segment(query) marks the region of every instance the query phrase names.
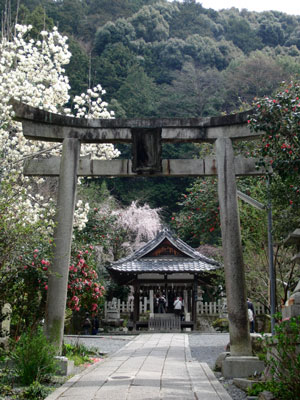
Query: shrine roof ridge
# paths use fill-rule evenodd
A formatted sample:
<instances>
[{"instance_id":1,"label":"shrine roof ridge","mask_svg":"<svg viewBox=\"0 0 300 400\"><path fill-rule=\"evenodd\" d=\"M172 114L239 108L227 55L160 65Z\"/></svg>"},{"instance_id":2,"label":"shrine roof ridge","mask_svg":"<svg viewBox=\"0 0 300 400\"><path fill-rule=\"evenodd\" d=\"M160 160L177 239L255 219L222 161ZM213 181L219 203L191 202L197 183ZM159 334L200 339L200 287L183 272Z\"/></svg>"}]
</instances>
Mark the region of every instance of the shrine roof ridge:
<instances>
[{"instance_id":1,"label":"shrine roof ridge","mask_svg":"<svg viewBox=\"0 0 300 400\"><path fill-rule=\"evenodd\" d=\"M115 262L113 262L109 268L118 269L118 266L124 266L126 270L126 264L130 264L131 262L154 263L156 260L160 263L170 262L179 264L185 259L185 263L189 261L201 262L211 266L209 269L215 269L220 267L220 263L212 259L205 256L194 249L187 244L178 237L173 236L171 232L165 228L159 232L155 238L150 241L145 245L133 253L126 257ZM147 254L148 254L162 243L166 238L170 243L187 256L188 257L182 258L178 261L173 258L167 261L165 258L156 257L152 257L146 258Z\"/></svg>"}]
</instances>

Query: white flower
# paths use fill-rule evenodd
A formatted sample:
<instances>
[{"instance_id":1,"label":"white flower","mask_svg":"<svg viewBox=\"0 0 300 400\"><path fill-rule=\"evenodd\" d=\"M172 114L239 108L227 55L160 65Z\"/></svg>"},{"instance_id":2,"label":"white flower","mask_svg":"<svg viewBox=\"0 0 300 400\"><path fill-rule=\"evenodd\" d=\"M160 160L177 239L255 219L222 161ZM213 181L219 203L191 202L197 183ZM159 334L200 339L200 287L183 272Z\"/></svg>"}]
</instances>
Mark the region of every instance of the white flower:
<instances>
[{"instance_id":1,"label":"white flower","mask_svg":"<svg viewBox=\"0 0 300 400\"><path fill-rule=\"evenodd\" d=\"M52 32L41 31L42 40L26 40L25 36L32 27L21 25L16 25L16 36L10 41L3 36L0 42L0 147L2 151L2 183L5 179L14 187L17 193L22 193L9 215L12 222L21 218L25 225L43 220L47 224L46 231L52 231L54 226L53 217L55 213L55 208L53 200L49 198L45 199L38 192L38 187L45 184L45 179L30 179L21 175L22 165L21 160L38 152L52 148L53 143L28 141L22 134L22 125L11 118L15 115L8 103L11 97L47 111L71 115L71 110L66 106L69 100L70 85L63 66L69 63L71 55L68 49L67 38L60 35L56 27ZM107 110L107 104L99 97L105 93L100 84L95 87L74 98L74 104L75 116L81 118L113 118L114 113ZM95 157L102 159L110 159L118 156L119 152L110 144L99 145L89 144L82 147L82 154L91 154ZM74 216L74 225L83 229L87 220L89 205L79 201ZM60 156L61 146L48 151L50 155ZM31 189L29 182L33 185Z\"/></svg>"}]
</instances>

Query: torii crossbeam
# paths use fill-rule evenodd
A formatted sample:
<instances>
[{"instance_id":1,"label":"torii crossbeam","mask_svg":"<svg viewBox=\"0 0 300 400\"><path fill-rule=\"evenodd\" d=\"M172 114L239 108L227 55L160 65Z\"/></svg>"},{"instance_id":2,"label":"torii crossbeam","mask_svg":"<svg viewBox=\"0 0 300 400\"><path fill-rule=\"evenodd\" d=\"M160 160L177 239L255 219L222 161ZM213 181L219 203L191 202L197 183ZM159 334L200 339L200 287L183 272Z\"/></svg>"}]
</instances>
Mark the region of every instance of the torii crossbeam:
<instances>
[{"instance_id":1,"label":"torii crossbeam","mask_svg":"<svg viewBox=\"0 0 300 400\"><path fill-rule=\"evenodd\" d=\"M161 176L200 176L217 175L221 222L226 288L230 335L231 355L236 356L252 355L247 315L246 290L235 179L236 175L255 175L265 173L256 168L255 160L241 157L234 157L232 141L237 140L256 139L260 134L251 132L247 124L249 112L226 116L208 118L154 119L117 119L103 120L81 119L54 114L14 101L15 119L22 122L25 137L32 140L63 142L63 150L61 159L56 157L43 160L33 160L26 163L24 170L25 175L52 176L59 176L59 182L56 223L54 238L54 257L51 274L49 278L46 319L46 334L60 348L62 343L70 256L77 176L129 176L133 177L142 175ZM209 157L203 160L160 160L162 142L206 142L215 143L216 158ZM132 160L122 160L102 161L79 157L81 143L116 143L118 142L133 143Z\"/></svg>"}]
</instances>

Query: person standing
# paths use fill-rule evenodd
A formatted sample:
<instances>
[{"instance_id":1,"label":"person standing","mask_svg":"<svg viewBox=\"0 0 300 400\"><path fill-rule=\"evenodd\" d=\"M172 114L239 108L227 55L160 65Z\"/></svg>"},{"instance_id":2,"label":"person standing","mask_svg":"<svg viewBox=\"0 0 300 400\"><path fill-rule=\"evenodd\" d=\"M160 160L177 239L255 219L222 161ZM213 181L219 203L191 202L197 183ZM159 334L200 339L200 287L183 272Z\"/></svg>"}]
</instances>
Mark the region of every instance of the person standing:
<instances>
[{"instance_id":1,"label":"person standing","mask_svg":"<svg viewBox=\"0 0 300 400\"><path fill-rule=\"evenodd\" d=\"M96 315L93 319L92 324L92 333L93 335L97 335L98 334L99 326L99 320L97 316Z\"/></svg>"},{"instance_id":2,"label":"person standing","mask_svg":"<svg viewBox=\"0 0 300 400\"><path fill-rule=\"evenodd\" d=\"M91 330L92 325L91 321L89 317L89 313L87 311L85 314L85 319L83 323L83 324L84 335L89 335Z\"/></svg>"},{"instance_id":3,"label":"person standing","mask_svg":"<svg viewBox=\"0 0 300 400\"><path fill-rule=\"evenodd\" d=\"M165 297L161 294L158 301L158 313L165 313L166 311L166 301Z\"/></svg>"},{"instance_id":4,"label":"person standing","mask_svg":"<svg viewBox=\"0 0 300 400\"><path fill-rule=\"evenodd\" d=\"M175 315L181 316L179 315L181 315L182 305L182 300L181 302L180 297L177 297L173 304L174 306L174 311Z\"/></svg>"},{"instance_id":5,"label":"person standing","mask_svg":"<svg viewBox=\"0 0 300 400\"><path fill-rule=\"evenodd\" d=\"M253 304L249 298L247 299L248 315L248 316L250 324L250 333L254 333L256 331L254 330L255 324L254 319L255 317L254 308Z\"/></svg>"}]
</instances>

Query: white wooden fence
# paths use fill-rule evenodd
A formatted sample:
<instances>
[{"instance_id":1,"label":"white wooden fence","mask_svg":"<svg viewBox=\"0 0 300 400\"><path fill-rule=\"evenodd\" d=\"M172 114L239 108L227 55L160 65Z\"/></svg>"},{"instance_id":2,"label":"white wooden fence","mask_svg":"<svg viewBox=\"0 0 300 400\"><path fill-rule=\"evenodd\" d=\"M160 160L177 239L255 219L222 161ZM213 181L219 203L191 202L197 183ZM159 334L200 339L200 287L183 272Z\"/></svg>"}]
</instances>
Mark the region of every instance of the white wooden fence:
<instances>
[{"instance_id":1,"label":"white wooden fence","mask_svg":"<svg viewBox=\"0 0 300 400\"><path fill-rule=\"evenodd\" d=\"M225 300L219 300L216 302L197 302L197 314L214 315L219 315L227 312L226 299ZM266 312L265 306L261 305L256 305L254 304L255 315L259 315L267 313Z\"/></svg>"},{"instance_id":2,"label":"white wooden fence","mask_svg":"<svg viewBox=\"0 0 300 400\"><path fill-rule=\"evenodd\" d=\"M226 299L215 302L203 302L197 301L196 306L197 314L202 315L220 315L226 313L227 309L226 308ZM116 309L120 314L133 312L133 301L121 302L119 298L113 302L105 302L105 315L107 310L112 309ZM140 300L140 314L150 311L150 303L149 298L145 297ZM260 315L266 313L267 311L263 305L254 305L255 315Z\"/></svg>"}]
</instances>

